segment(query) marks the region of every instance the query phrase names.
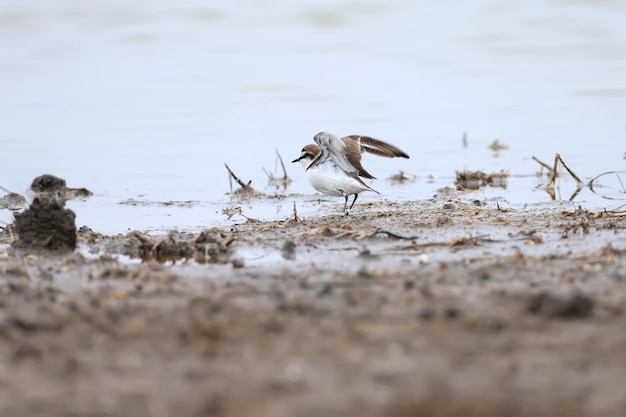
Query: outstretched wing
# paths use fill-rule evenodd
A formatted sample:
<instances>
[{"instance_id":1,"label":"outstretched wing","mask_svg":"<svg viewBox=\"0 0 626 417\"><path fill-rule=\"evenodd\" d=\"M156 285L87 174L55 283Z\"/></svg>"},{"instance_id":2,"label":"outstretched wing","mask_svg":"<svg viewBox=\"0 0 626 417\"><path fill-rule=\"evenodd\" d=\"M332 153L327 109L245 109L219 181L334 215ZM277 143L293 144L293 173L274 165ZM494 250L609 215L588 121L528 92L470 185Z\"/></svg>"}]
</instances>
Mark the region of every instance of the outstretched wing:
<instances>
[{"instance_id":1,"label":"outstretched wing","mask_svg":"<svg viewBox=\"0 0 626 417\"><path fill-rule=\"evenodd\" d=\"M347 158L358 170L360 175L366 178L373 179L376 178L363 168L361 161L361 153L366 152L371 153L379 156L392 158L397 157L409 158L408 154L395 146L377 139L371 137L359 135L352 135L341 138L348 150L347 154Z\"/></svg>"},{"instance_id":2,"label":"outstretched wing","mask_svg":"<svg viewBox=\"0 0 626 417\"><path fill-rule=\"evenodd\" d=\"M355 135L343 137L341 141L342 141L346 147L347 151L346 156L348 160L358 171L359 175L365 178L372 179L377 179L373 175L368 172L362 165L361 160L361 155L363 151L360 141L361 136Z\"/></svg>"},{"instance_id":3,"label":"outstretched wing","mask_svg":"<svg viewBox=\"0 0 626 417\"><path fill-rule=\"evenodd\" d=\"M384 157L398 157L409 158L409 155L397 147L381 140L366 136L358 135L351 135L343 138L344 142L348 139L360 143L361 148L361 152L367 152Z\"/></svg>"}]
</instances>

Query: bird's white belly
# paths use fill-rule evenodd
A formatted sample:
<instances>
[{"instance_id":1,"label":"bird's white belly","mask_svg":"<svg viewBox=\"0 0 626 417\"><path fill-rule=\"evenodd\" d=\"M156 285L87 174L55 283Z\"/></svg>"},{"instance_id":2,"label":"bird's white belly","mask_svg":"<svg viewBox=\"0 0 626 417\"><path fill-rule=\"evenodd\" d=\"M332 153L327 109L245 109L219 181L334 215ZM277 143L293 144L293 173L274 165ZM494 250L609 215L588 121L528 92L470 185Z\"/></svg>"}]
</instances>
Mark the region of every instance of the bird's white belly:
<instances>
[{"instance_id":1,"label":"bird's white belly","mask_svg":"<svg viewBox=\"0 0 626 417\"><path fill-rule=\"evenodd\" d=\"M354 178L345 174L345 172L330 164L320 164L319 166L311 168L307 172L311 185L318 191L327 195L338 196L357 194L370 189Z\"/></svg>"}]
</instances>

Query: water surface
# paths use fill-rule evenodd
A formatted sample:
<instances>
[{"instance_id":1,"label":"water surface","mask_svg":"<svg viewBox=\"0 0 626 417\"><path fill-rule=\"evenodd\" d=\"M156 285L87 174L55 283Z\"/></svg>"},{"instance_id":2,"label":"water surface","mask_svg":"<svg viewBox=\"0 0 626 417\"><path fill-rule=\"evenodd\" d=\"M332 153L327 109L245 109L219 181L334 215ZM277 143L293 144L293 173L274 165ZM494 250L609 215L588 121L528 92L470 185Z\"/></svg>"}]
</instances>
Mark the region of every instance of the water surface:
<instances>
[{"instance_id":1,"label":"water surface","mask_svg":"<svg viewBox=\"0 0 626 417\"><path fill-rule=\"evenodd\" d=\"M69 204L77 213L77 222L107 233L136 229L194 228L233 223L221 213L221 208L240 204L246 215L267 220L288 217L295 201L310 216L340 209L341 199L319 196L308 184L300 166L288 166L293 182L286 191L268 187L263 167L273 171L276 149L289 161L322 129L341 135L360 133L391 141L411 155L411 160L366 159L366 167L381 179L373 184L384 196L362 195L361 201L427 199L443 186L453 186L456 169L508 170L512 175L507 188L478 191L474 197L514 203L551 201L549 194L533 189L544 181L533 176L539 168L532 155L550 163L558 151L579 176L586 181L604 171L626 169L626 31L623 21L626 6L618 2L564 1L499 2L494 0L427 2L278 1L184 2L66 1L6 0L0 3L0 185L22 193L36 175L51 173L66 179L70 185L94 190L95 198ZM231 201L224 161L259 190L285 197L246 202ZM584 189L574 203L593 208L616 205ZM399 186L383 180L401 170L417 175L417 181ZM487 146L496 138L510 147L496 155ZM560 198L568 199L576 186L564 178ZM0 212L0 221L11 221L7 210ZM119 204L130 199L144 203L137 205ZM467 132L468 147L462 146L462 133Z\"/></svg>"}]
</instances>

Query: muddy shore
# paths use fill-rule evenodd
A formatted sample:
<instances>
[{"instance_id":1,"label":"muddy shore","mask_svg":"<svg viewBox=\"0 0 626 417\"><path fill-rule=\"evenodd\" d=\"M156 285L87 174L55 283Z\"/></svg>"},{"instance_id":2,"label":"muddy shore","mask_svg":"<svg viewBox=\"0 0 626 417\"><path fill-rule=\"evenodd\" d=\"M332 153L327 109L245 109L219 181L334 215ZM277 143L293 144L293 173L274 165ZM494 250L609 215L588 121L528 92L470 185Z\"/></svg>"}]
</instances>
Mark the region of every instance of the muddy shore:
<instances>
[{"instance_id":1,"label":"muddy shore","mask_svg":"<svg viewBox=\"0 0 626 417\"><path fill-rule=\"evenodd\" d=\"M138 231L107 237L85 227L78 229L78 250L52 255L12 249L8 229L1 234L0 259L0 416L119 416L123 415L180 416L557 416L622 416L626 414L626 388L623 383L626 358L626 245L624 212L574 210L558 203L508 207L498 203L445 197L420 202L360 204L350 216L291 217L273 222L246 221L228 228L153 236Z\"/></svg>"}]
</instances>

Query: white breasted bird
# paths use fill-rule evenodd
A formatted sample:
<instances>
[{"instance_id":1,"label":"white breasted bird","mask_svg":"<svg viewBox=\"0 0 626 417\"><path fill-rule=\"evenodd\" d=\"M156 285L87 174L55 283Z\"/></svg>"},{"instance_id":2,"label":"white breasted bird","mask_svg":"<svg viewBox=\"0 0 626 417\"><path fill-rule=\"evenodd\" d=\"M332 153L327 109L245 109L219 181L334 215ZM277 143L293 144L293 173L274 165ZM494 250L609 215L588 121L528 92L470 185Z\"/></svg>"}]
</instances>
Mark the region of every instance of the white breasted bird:
<instances>
[{"instance_id":1,"label":"white breasted bird","mask_svg":"<svg viewBox=\"0 0 626 417\"><path fill-rule=\"evenodd\" d=\"M347 215L348 196L355 195L349 210L352 208L360 192L371 191L380 194L368 185L360 178L375 179L361 164L361 153L368 152L380 156L410 158L407 154L395 146L374 138L358 135L352 135L340 139L327 132L321 132L314 136L315 144L308 144L301 150L301 155L291 162L300 162L305 169L311 184L318 192L333 196L345 196L344 211Z\"/></svg>"}]
</instances>

